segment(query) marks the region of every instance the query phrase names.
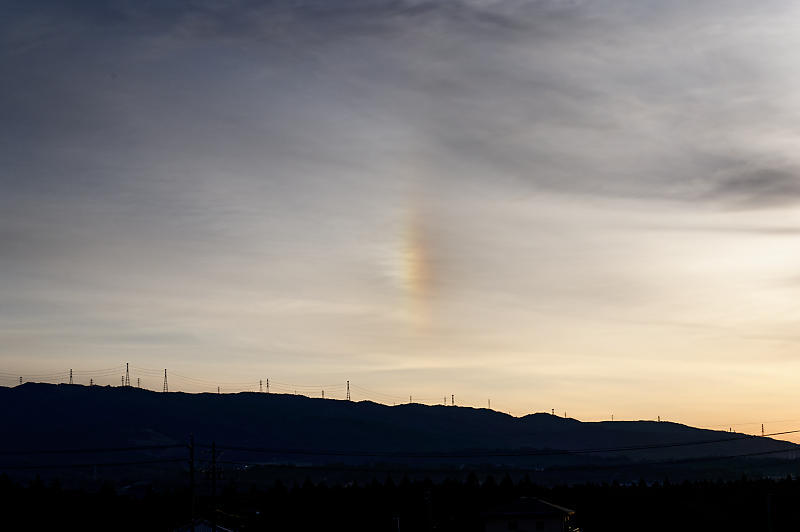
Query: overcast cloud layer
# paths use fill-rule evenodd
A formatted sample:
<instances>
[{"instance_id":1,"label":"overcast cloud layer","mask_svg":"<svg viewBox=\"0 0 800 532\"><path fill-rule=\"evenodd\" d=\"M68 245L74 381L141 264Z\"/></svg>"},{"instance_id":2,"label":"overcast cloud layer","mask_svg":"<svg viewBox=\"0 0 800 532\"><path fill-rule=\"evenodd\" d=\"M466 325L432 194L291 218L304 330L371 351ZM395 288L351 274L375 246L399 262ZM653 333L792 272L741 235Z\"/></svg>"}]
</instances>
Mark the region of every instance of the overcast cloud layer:
<instances>
[{"instance_id":1,"label":"overcast cloud layer","mask_svg":"<svg viewBox=\"0 0 800 532\"><path fill-rule=\"evenodd\" d=\"M800 61L799 9L794 2L504 1L365 1L232 2L5 2L0 11L0 371L12 374L72 367L105 367L127 361L151 368L169 367L211 381L280 380L310 384L350 380L395 396L437 400L449 393L516 413L556 408L581 417L670 417L697 424L732 423L766 410L783 420L798 397L792 378L798 367L800 279Z\"/></svg>"}]
</instances>

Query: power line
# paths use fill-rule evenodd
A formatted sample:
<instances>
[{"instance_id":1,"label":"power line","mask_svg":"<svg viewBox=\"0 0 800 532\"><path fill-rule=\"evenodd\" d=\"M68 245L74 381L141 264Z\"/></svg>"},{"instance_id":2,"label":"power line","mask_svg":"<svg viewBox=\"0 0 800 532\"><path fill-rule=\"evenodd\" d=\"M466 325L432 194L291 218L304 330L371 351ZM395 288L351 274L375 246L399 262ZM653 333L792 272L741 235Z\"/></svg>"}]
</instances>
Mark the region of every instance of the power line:
<instances>
[{"instance_id":1,"label":"power line","mask_svg":"<svg viewBox=\"0 0 800 532\"><path fill-rule=\"evenodd\" d=\"M762 456L792 452L786 449L743 453L731 455L711 456L681 459L646 461L623 464L589 464L552 466L543 470L539 468L534 469L518 467L514 471L534 471L538 473L542 471L616 469L627 467L641 467L659 465L673 465ZM220 461L215 459L216 451L212 460L219 464L224 464L278 468L361 471L373 472L382 471L452 472L452 468L425 468L408 465L393 468L337 464L327 465L267 464L249 461ZM128 466L187 462L185 458L166 458L161 459L107 462L92 462L72 464L4 465L0 465L0 470L26 470ZM205 446L215 451L226 448L212 446Z\"/></svg>"},{"instance_id":2,"label":"power line","mask_svg":"<svg viewBox=\"0 0 800 532\"><path fill-rule=\"evenodd\" d=\"M450 457L513 456L541 456L650 450L749 440L760 436L742 435L734 437L682 442L661 443L631 446L561 450L519 450L499 451L483 450L448 452L392 452L341 450L313 450L309 449L244 447L232 445L216 445L218 450L284 454L366 457L419 457L423 458ZM106 453L187 448L186 444L164 444L162 445L150 445L115 447L69 448L10 450L0 450L0 455L8 456L13 455L74 454ZM800 433L800 429L765 434L766 437ZM758 451L754 455L797 451L797 449L782 449L771 451ZM197 444L198 447L211 448L209 445Z\"/></svg>"},{"instance_id":3,"label":"power line","mask_svg":"<svg viewBox=\"0 0 800 532\"><path fill-rule=\"evenodd\" d=\"M686 442L664 443L634 446L564 450L469 451L449 452L376 452L263 448L244 447L231 445L195 445L192 438L192 445L179 444L63 449L36 449L0 451L0 455L7 456L49 455L56 454L94 454L153 450L182 449L188 448L191 454L196 446L210 449L214 455L220 450L261 453L351 457L416 458L448 458L570 455L659 449L747 440L758 436L743 435L735 437ZM792 448L750 452L737 454L648 461L640 461L627 464L591 464L556 466L549 467L544 471L592 469L617 469L621 467L639 467L657 465L672 465L719 460L754 457L797 452ZM0 470L10 470L76 468L98 466L126 466L185 462L182 457L145 460L70 464L0 465ZM800 429L766 434L764 436L776 436L800 432ZM262 465L254 462L224 462L245 465ZM421 470L421 468L404 466L403 470ZM318 466L324 469L336 469L340 466ZM373 466L367 470L376 470ZM521 471L525 468L514 468Z\"/></svg>"},{"instance_id":4,"label":"power line","mask_svg":"<svg viewBox=\"0 0 800 532\"><path fill-rule=\"evenodd\" d=\"M55 454L79 454L102 453L125 452L151 450L159 450L185 448L185 444L170 444L168 445L157 445L137 446L115 447L81 448L65 449L37 449L15 450L0 450L0 455L6 456L15 455L32 455Z\"/></svg>"},{"instance_id":5,"label":"power line","mask_svg":"<svg viewBox=\"0 0 800 532\"><path fill-rule=\"evenodd\" d=\"M679 459L669 459L631 462L622 464L594 464L564 465L548 467L545 471L589 470L618 469L626 467L640 467L664 465L676 465L734 459L773 455L773 454L792 453L797 452L793 449L759 451L729 455L712 455L700 457L695 457Z\"/></svg>"},{"instance_id":6,"label":"power line","mask_svg":"<svg viewBox=\"0 0 800 532\"><path fill-rule=\"evenodd\" d=\"M33 374L25 373L25 378L46 378L50 377L53 378L58 377L62 377L68 374L68 369L60 372L49 373ZM8 377L15 378L19 377L19 373L0 372L0 376L4 376Z\"/></svg>"},{"instance_id":7,"label":"power line","mask_svg":"<svg viewBox=\"0 0 800 532\"><path fill-rule=\"evenodd\" d=\"M662 443L620 447L590 448L566 450L555 450L549 449L541 450L531 449L509 450L485 450L442 452L395 452L299 449L295 448L271 448L245 447L225 445L217 445L217 449L246 452L316 456L378 457L397 458L457 458L480 457L549 456L593 454L616 452L627 452L647 450L653 450L747 440L760 437L749 435L685 442ZM764 436L773 436L800 433L800 428L794 430L767 434ZM798 449L784 449L776 452L792 452Z\"/></svg>"},{"instance_id":8,"label":"power line","mask_svg":"<svg viewBox=\"0 0 800 532\"><path fill-rule=\"evenodd\" d=\"M556 465L544 468L514 467L514 472L525 472L540 473L544 472L617 469L628 467L642 467L664 465L678 465L686 463L696 463L754 457L793 452L793 450L771 450L730 455L712 456L682 459L640 461L621 464L596 464ZM450 467L423 467L411 464L404 464L396 466L378 465L352 465L338 464L312 465L262 463L251 461L218 461L217 464L224 464L281 469L281 468L309 470L336 471L385 472L453 473L455 471L468 471L471 466L459 464L458 468ZM505 471L509 468L501 468Z\"/></svg>"},{"instance_id":9,"label":"power line","mask_svg":"<svg viewBox=\"0 0 800 532\"><path fill-rule=\"evenodd\" d=\"M186 462L186 458L176 458L172 459L162 459L116 462L107 462L101 463L93 462L89 463L69 464L11 465L0 465L0 470L25 470L48 469L78 468L91 467L116 466L127 466L171 463Z\"/></svg>"}]
</instances>

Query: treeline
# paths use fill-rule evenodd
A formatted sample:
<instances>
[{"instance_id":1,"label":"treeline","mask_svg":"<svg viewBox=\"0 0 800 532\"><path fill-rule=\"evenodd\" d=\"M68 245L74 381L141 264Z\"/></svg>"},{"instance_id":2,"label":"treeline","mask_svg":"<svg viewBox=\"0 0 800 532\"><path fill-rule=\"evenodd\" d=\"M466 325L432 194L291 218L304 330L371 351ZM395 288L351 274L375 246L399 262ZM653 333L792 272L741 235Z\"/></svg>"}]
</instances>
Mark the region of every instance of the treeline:
<instances>
[{"instance_id":1,"label":"treeline","mask_svg":"<svg viewBox=\"0 0 800 532\"><path fill-rule=\"evenodd\" d=\"M239 531L342 529L357 531L415 531L483 531L483 515L491 509L523 497L537 497L575 510L574 522L584 532L603 531L800 530L800 482L796 477L708 482L609 484L586 484L577 486L541 487L524 478L515 482L509 477L480 479L472 474L465 479L440 481L381 478L367 483L335 486L309 480L290 485L278 481L270 487L246 486L220 481L216 498L205 492L196 498L196 516ZM191 498L187 489L155 490L146 485L121 488L106 484L94 490L65 489L56 481L35 480L23 483L1 476L0 497L5 508L3 524L4 530L65 528L87 530L172 530L191 521Z\"/></svg>"}]
</instances>

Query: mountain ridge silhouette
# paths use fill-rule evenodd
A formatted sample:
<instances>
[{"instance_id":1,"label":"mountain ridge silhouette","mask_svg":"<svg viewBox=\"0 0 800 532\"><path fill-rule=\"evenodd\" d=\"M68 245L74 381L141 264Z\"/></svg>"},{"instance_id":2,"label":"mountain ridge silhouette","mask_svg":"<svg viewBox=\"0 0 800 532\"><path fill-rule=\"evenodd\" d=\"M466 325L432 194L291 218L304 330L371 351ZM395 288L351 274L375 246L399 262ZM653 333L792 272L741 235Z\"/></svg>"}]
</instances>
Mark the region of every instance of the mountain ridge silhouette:
<instances>
[{"instance_id":1,"label":"mountain ridge silhouette","mask_svg":"<svg viewBox=\"0 0 800 532\"><path fill-rule=\"evenodd\" d=\"M28 383L11 388L0 387L0 401L7 406L0 416L5 435L0 442L0 451L58 448L93 448L138 445L185 444L191 434L197 442L261 449L253 458L264 461L331 463L336 462L359 463L397 460L404 463L486 463L536 467L604 461L633 462L651 460L679 460L800 449L796 444L770 438L696 428L672 422L638 421L586 422L539 412L520 417L482 408L413 404L390 406L372 402L309 398L295 395L246 392L228 394L171 392L163 393L129 387Z\"/></svg>"}]
</instances>

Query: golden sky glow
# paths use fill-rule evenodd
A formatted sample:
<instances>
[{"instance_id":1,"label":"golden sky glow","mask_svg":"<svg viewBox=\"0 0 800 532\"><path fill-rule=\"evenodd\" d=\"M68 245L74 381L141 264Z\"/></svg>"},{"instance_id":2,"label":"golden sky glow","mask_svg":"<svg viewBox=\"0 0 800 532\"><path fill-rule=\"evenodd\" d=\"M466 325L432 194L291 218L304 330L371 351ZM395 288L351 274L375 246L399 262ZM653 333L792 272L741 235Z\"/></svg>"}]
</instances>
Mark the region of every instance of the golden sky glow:
<instances>
[{"instance_id":1,"label":"golden sky glow","mask_svg":"<svg viewBox=\"0 0 800 532\"><path fill-rule=\"evenodd\" d=\"M233 383L264 378L309 385L350 380L397 398L432 400L454 393L461 404L486 405L516 414L555 409L582 419L670 419L707 427L766 422L796 423L800 401L800 64L797 2L642 2L615 0L584 2L433 2L425 9L403 10L377 0L373 9L308 9L305 3L227 3L206 11L181 2L155 15L149 3L132 3L112 16L90 3L19 11L0 20L0 68L5 74L0 109L0 328L0 385L15 384L15 375L125 363Z\"/></svg>"}]
</instances>

